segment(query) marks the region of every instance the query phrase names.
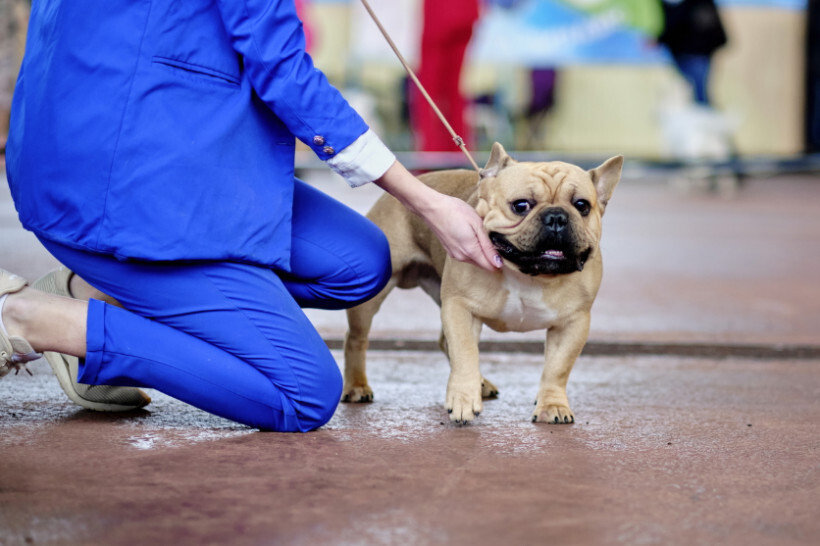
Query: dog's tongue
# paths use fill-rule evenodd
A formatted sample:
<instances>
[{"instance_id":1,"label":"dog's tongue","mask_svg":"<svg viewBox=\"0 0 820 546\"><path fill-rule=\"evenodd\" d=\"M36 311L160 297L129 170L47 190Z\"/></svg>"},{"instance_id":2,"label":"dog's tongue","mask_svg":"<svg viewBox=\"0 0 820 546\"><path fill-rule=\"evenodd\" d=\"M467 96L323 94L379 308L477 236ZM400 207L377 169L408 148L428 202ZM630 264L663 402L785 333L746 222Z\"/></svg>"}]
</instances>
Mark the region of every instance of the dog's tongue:
<instances>
[{"instance_id":1,"label":"dog's tongue","mask_svg":"<svg viewBox=\"0 0 820 546\"><path fill-rule=\"evenodd\" d=\"M545 258L552 259L562 259L564 258L564 254L562 251L558 250L548 250L544 252L542 256Z\"/></svg>"}]
</instances>

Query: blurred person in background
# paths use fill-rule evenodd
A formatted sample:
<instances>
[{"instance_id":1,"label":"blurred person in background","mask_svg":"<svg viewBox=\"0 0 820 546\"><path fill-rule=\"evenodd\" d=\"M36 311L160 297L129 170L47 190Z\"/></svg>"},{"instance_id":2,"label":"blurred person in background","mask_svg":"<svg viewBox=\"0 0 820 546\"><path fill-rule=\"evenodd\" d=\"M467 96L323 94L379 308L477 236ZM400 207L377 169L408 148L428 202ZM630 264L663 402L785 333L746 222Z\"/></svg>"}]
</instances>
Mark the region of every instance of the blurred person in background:
<instances>
[{"instance_id":1,"label":"blurred person in background","mask_svg":"<svg viewBox=\"0 0 820 546\"><path fill-rule=\"evenodd\" d=\"M513 8L523 0L422 0L422 23L418 78L456 134L462 138L468 147L474 144L471 124L466 113L468 100L461 91L460 85L465 63L465 55L473 35L474 28L481 15L482 4L495 5L504 8ZM409 97L411 126L414 134L417 151L451 151L456 149L453 138L419 91L410 83Z\"/></svg>"},{"instance_id":2,"label":"blurred person in background","mask_svg":"<svg viewBox=\"0 0 820 546\"><path fill-rule=\"evenodd\" d=\"M418 78L456 134L462 137L469 147L472 143L471 129L465 117L466 100L460 88L460 84L466 51L473 34L473 28L480 15L480 0L423 0L423 11ZM451 136L428 103L416 88L412 87L410 91L410 102L411 122L414 132L417 151L450 151L457 150Z\"/></svg>"},{"instance_id":3,"label":"blurred person in background","mask_svg":"<svg viewBox=\"0 0 820 546\"><path fill-rule=\"evenodd\" d=\"M727 36L718 8L713 0L661 0L664 23L656 42L667 49L676 70L682 77L691 91L692 102L681 104L667 104L662 112L662 126L668 155L685 160L713 159L726 160L735 152L732 137L735 123L715 107L710 95L712 60L715 53L727 44Z\"/></svg>"},{"instance_id":4,"label":"blurred person in background","mask_svg":"<svg viewBox=\"0 0 820 546\"><path fill-rule=\"evenodd\" d=\"M705 106L711 106L709 95L709 80L712 57L716 51L727 43L727 38L718 9L713 0L661 0L664 18L663 30L657 39L658 43L664 45L668 50L678 71L691 86L695 102Z\"/></svg>"}]
</instances>

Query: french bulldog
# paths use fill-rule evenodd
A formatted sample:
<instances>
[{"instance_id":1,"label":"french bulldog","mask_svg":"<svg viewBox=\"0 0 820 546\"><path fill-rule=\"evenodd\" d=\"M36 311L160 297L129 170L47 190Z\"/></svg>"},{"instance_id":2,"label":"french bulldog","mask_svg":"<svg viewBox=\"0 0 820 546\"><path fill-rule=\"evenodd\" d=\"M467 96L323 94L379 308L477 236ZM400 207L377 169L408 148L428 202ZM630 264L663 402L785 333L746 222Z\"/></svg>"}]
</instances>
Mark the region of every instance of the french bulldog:
<instances>
[{"instance_id":1,"label":"french bulldog","mask_svg":"<svg viewBox=\"0 0 820 546\"><path fill-rule=\"evenodd\" d=\"M482 412L483 398L498 396L498 389L481 375L479 364L479 337L483 324L498 332L546 330L544 366L532 416L532 422L573 423L575 418L565 391L570 373L588 338L591 309L602 279L602 259L599 247L603 214L621 175L623 156L615 156L590 171L565 162L519 162L510 157L500 144L494 143L487 165L480 171L452 170L426 173L419 178L439 191L462 199L474 207L504 263L500 270L493 272L450 258L427 225L388 194L382 195L367 216L382 228L389 241L392 263L392 278L376 297L347 311L348 329L344 345L345 364L342 402L371 402L374 394L366 378L366 352L372 320L391 289L420 287L441 306L442 331L439 344L448 357L451 367L444 404L452 422L466 425Z\"/></svg>"}]
</instances>

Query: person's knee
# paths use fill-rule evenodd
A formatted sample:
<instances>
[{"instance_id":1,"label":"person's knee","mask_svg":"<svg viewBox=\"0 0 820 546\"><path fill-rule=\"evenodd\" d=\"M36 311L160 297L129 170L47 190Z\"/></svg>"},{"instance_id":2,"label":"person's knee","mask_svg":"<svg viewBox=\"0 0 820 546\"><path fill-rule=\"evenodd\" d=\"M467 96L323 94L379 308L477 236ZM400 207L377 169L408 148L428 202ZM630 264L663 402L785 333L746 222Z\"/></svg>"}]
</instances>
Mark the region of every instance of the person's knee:
<instances>
[{"instance_id":1,"label":"person's knee","mask_svg":"<svg viewBox=\"0 0 820 546\"><path fill-rule=\"evenodd\" d=\"M333 275L307 287L310 293L309 306L336 310L350 308L369 300L380 292L388 282L392 273L389 244L386 237L377 226L372 224L371 229L360 233L355 242L357 246L355 258L340 264ZM292 293L298 293L299 287L291 287Z\"/></svg>"},{"instance_id":2,"label":"person's knee","mask_svg":"<svg viewBox=\"0 0 820 546\"><path fill-rule=\"evenodd\" d=\"M329 355L329 362L323 363L321 372L314 385L301 393L301 399L297 407L299 426L299 431L304 432L316 429L326 424L333 416L340 402L343 385L343 380L341 372L333 357Z\"/></svg>"},{"instance_id":3,"label":"person's knee","mask_svg":"<svg viewBox=\"0 0 820 546\"><path fill-rule=\"evenodd\" d=\"M350 296L352 307L372 298L382 290L391 277L392 269L389 244L385 235L376 227L377 233L373 233L368 241L362 243L364 252L368 253L367 257L360 262L362 271L357 271L356 280L356 285Z\"/></svg>"}]
</instances>

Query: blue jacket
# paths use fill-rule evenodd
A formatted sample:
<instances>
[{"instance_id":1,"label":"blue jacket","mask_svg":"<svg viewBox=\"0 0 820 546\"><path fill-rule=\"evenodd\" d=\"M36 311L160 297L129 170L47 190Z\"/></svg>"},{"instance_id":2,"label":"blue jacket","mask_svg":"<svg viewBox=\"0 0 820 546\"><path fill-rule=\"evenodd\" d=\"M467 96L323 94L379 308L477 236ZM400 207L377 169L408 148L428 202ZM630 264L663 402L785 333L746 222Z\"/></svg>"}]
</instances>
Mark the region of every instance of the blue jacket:
<instances>
[{"instance_id":1,"label":"blue jacket","mask_svg":"<svg viewBox=\"0 0 820 546\"><path fill-rule=\"evenodd\" d=\"M310 146L323 159L328 160L367 131L367 125L315 67L304 49L304 34L291 0L33 0L27 47L13 101L10 136L7 146L7 176L23 226L48 239L76 248L113 254L122 259L169 260L234 260L288 269L295 136Z\"/></svg>"}]
</instances>

